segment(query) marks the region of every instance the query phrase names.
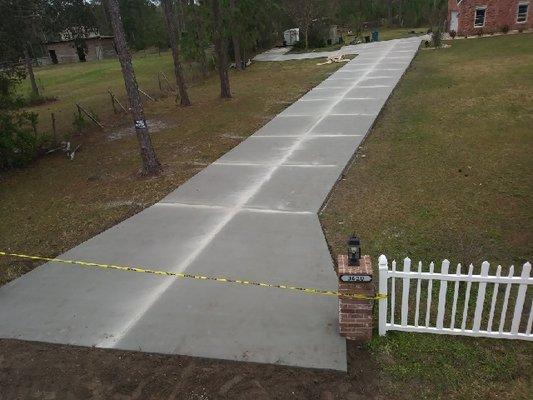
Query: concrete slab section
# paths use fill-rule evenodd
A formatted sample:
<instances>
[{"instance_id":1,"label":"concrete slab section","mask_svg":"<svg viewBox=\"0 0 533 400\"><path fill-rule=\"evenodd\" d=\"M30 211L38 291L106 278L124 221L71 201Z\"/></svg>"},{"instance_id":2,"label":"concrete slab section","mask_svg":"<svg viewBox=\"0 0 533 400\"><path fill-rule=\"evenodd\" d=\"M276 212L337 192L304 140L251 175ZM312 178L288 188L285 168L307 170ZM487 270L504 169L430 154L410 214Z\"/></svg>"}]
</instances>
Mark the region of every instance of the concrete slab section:
<instances>
[{"instance_id":1,"label":"concrete slab section","mask_svg":"<svg viewBox=\"0 0 533 400\"><path fill-rule=\"evenodd\" d=\"M340 101L330 112L337 114L342 114L359 113L377 115L383 106L385 99L381 98L350 98Z\"/></svg>"},{"instance_id":2,"label":"concrete slab section","mask_svg":"<svg viewBox=\"0 0 533 400\"><path fill-rule=\"evenodd\" d=\"M302 135L307 132L310 127L314 125L321 116L288 116L282 118L278 117L272 120L256 132L253 136L266 136L289 135Z\"/></svg>"},{"instance_id":3,"label":"concrete slab section","mask_svg":"<svg viewBox=\"0 0 533 400\"><path fill-rule=\"evenodd\" d=\"M353 85L353 82L345 81L340 81L337 79L328 79L319 84L316 88L317 89L340 89L341 93L347 89L347 86Z\"/></svg>"},{"instance_id":4,"label":"concrete slab section","mask_svg":"<svg viewBox=\"0 0 533 400\"><path fill-rule=\"evenodd\" d=\"M365 97L369 97L383 99L387 99L392 91L394 87L383 86L385 85L379 86L362 86L360 85L355 88L349 91L346 95L346 97L350 98Z\"/></svg>"},{"instance_id":5,"label":"concrete slab section","mask_svg":"<svg viewBox=\"0 0 533 400\"><path fill-rule=\"evenodd\" d=\"M316 213L320 208L327 195L338 178L342 168L326 167L313 167L305 168L294 166L281 166L273 175L268 182L263 185L256 195L252 197L250 201L246 203L246 207L271 210L276 210L306 212Z\"/></svg>"},{"instance_id":6,"label":"concrete slab section","mask_svg":"<svg viewBox=\"0 0 533 400\"><path fill-rule=\"evenodd\" d=\"M311 135L329 134L352 135L365 135L372 125L377 115L328 115L312 130Z\"/></svg>"},{"instance_id":7,"label":"concrete slab section","mask_svg":"<svg viewBox=\"0 0 533 400\"><path fill-rule=\"evenodd\" d=\"M318 99L338 99L344 95L346 88L339 89L323 88L315 88L302 97L303 100Z\"/></svg>"},{"instance_id":8,"label":"concrete slab section","mask_svg":"<svg viewBox=\"0 0 533 400\"><path fill-rule=\"evenodd\" d=\"M330 110L336 99L304 99L303 101L299 101L295 103L282 112L280 115L303 115L314 116L321 115Z\"/></svg>"},{"instance_id":9,"label":"concrete slab section","mask_svg":"<svg viewBox=\"0 0 533 400\"><path fill-rule=\"evenodd\" d=\"M309 137L302 143L298 150L294 151L292 155L287 160L284 164L292 164L297 165L301 164L308 165L337 165L344 167L353 154L355 149L363 139L363 135L351 136Z\"/></svg>"},{"instance_id":10,"label":"concrete slab section","mask_svg":"<svg viewBox=\"0 0 533 400\"><path fill-rule=\"evenodd\" d=\"M371 77L373 76L369 76L364 79L361 80L361 86L375 86L382 85L391 86L395 86L398 81L400 77L398 76L393 76L384 74L380 74L382 75Z\"/></svg>"},{"instance_id":11,"label":"concrete slab section","mask_svg":"<svg viewBox=\"0 0 533 400\"><path fill-rule=\"evenodd\" d=\"M270 167L263 165L238 165L212 164L163 199L160 203L176 203L196 205L207 205L228 207L232 207L239 202L242 197L245 196L250 187L259 184L270 171Z\"/></svg>"},{"instance_id":12,"label":"concrete slab section","mask_svg":"<svg viewBox=\"0 0 533 400\"><path fill-rule=\"evenodd\" d=\"M373 79L382 77L387 76L391 78L400 79L403 74L404 70L401 68L393 68L379 69L375 68L371 73L370 71L366 78Z\"/></svg>"},{"instance_id":13,"label":"concrete slab section","mask_svg":"<svg viewBox=\"0 0 533 400\"><path fill-rule=\"evenodd\" d=\"M295 137L262 137L260 138L252 136L237 146L218 160L217 163L251 163L276 164L280 162L298 139ZM286 132L279 132L280 135Z\"/></svg>"},{"instance_id":14,"label":"concrete slab section","mask_svg":"<svg viewBox=\"0 0 533 400\"><path fill-rule=\"evenodd\" d=\"M188 355L198 357L215 358L238 361L244 361L346 371L346 341L338 335L336 316L338 305L335 298L323 298L252 287L225 287L209 282L176 282L164 300L124 338L111 347L129 350ZM176 292L180 292L180 299L172 299ZM199 301L191 302L191 298Z\"/></svg>"}]
</instances>

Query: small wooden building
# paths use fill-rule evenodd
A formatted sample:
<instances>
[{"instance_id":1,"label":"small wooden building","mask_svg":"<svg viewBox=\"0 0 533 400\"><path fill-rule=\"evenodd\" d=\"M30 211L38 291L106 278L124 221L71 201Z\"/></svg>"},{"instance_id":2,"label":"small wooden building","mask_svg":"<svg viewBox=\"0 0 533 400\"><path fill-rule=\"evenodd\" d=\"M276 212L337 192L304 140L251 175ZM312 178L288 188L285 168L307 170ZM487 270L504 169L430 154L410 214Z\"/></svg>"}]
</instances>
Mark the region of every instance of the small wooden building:
<instances>
[{"instance_id":1,"label":"small wooden building","mask_svg":"<svg viewBox=\"0 0 533 400\"><path fill-rule=\"evenodd\" d=\"M50 41L44 44L49 57L54 64L62 63L81 62L107 59L110 58L116 58L117 54L114 45L113 36L105 36L97 35L76 41L73 39L68 40Z\"/></svg>"}]
</instances>

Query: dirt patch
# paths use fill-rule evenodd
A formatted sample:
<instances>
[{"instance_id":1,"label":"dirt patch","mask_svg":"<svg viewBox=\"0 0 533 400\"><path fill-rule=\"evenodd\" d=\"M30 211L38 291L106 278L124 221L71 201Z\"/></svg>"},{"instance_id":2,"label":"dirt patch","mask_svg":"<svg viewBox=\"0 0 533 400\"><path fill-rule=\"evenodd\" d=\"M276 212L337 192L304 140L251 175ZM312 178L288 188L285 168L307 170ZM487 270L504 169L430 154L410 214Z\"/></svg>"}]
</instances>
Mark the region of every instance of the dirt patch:
<instances>
[{"instance_id":1,"label":"dirt patch","mask_svg":"<svg viewBox=\"0 0 533 400\"><path fill-rule=\"evenodd\" d=\"M107 399L169 399L256 399L331 399L362 400L379 398L376 368L368 351L352 344L348 344L349 360L349 372L344 373L248 363L203 359L184 356L173 356L48 344L13 340L0 340L0 391L2 399Z\"/></svg>"},{"instance_id":2,"label":"dirt patch","mask_svg":"<svg viewBox=\"0 0 533 400\"><path fill-rule=\"evenodd\" d=\"M122 138L131 136L135 135L135 129L131 123L128 126L114 129L113 131L107 134L106 139L107 141L111 141L118 140ZM149 119L146 121L149 128L151 134L158 132L169 127L167 123L161 120L153 119Z\"/></svg>"}]
</instances>

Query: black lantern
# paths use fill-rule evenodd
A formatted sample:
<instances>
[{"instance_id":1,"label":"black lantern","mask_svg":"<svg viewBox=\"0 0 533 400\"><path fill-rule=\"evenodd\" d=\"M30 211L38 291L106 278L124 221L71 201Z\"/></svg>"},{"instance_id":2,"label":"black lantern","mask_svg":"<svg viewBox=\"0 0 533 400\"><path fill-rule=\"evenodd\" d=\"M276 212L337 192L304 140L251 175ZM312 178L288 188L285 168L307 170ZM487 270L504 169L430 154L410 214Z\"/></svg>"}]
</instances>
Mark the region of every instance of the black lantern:
<instances>
[{"instance_id":1,"label":"black lantern","mask_svg":"<svg viewBox=\"0 0 533 400\"><path fill-rule=\"evenodd\" d=\"M354 235L353 235L349 237L348 244L348 265L351 266L358 266L359 264L359 260L361 256L361 251L360 240Z\"/></svg>"}]
</instances>

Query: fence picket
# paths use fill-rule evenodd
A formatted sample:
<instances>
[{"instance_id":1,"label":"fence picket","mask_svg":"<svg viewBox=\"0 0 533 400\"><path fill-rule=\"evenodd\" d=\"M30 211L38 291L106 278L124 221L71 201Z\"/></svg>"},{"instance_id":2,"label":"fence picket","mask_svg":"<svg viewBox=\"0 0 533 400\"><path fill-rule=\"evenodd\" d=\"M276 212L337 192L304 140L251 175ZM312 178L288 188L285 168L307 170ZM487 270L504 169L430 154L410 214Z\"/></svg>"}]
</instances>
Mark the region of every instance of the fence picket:
<instances>
[{"instance_id":1,"label":"fence picket","mask_svg":"<svg viewBox=\"0 0 533 400\"><path fill-rule=\"evenodd\" d=\"M394 325L395 309L395 276L391 277L391 325ZM394 259L392 262L392 272L396 272L396 262Z\"/></svg>"},{"instance_id":2,"label":"fence picket","mask_svg":"<svg viewBox=\"0 0 533 400\"><path fill-rule=\"evenodd\" d=\"M492 326L496 303L499 287L499 283L495 283L494 285L492 297L488 323L487 328L487 332L492 332ZM496 278L500 278L501 274L501 265L497 266Z\"/></svg>"},{"instance_id":3,"label":"fence picket","mask_svg":"<svg viewBox=\"0 0 533 400\"><path fill-rule=\"evenodd\" d=\"M480 282L478 286L478 291L474 316L473 331L478 332L480 328L481 324L481 320L484 306L487 282ZM484 261L481 268L481 276L484 277L488 276L489 266L490 266L488 262Z\"/></svg>"},{"instance_id":4,"label":"fence picket","mask_svg":"<svg viewBox=\"0 0 533 400\"><path fill-rule=\"evenodd\" d=\"M451 316L450 325L450 329L454 329L455 325L455 320L457 308L457 303L459 288L460 281L458 279L455 283L454 290L453 302ZM456 271L456 275L459 276L461 275L461 264L458 264Z\"/></svg>"},{"instance_id":5,"label":"fence picket","mask_svg":"<svg viewBox=\"0 0 533 400\"><path fill-rule=\"evenodd\" d=\"M523 265L522 270L521 277L523 281L519 286L517 297L515 304L514 313L511 328L511 333L516 334L518 333L521 318L527 289L527 279L530 277L531 265L529 262Z\"/></svg>"},{"instance_id":6,"label":"fence picket","mask_svg":"<svg viewBox=\"0 0 533 400\"><path fill-rule=\"evenodd\" d=\"M533 321L533 301L532 299L528 321L526 329L526 334L529 335L531 334L532 327Z\"/></svg>"},{"instance_id":7,"label":"fence picket","mask_svg":"<svg viewBox=\"0 0 533 400\"><path fill-rule=\"evenodd\" d=\"M430 314L432 298L432 285L433 279L429 279L428 281L428 285L427 304L426 309L425 326L427 327L429 326L430 318ZM430 264L429 274L433 274L434 270L434 264L432 261Z\"/></svg>"},{"instance_id":8,"label":"fence picket","mask_svg":"<svg viewBox=\"0 0 533 400\"><path fill-rule=\"evenodd\" d=\"M408 316L408 305L410 286L410 277L404 277L402 283L402 294L401 325L406 327ZM404 259L404 269L403 267L404 272L410 272L411 265L411 261L408 257Z\"/></svg>"},{"instance_id":9,"label":"fence picket","mask_svg":"<svg viewBox=\"0 0 533 400\"><path fill-rule=\"evenodd\" d=\"M379 257L379 293L385 296L384 298L379 301L379 335L382 336L386 334L387 330L387 318L388 300L387 296L388 292L388 263L387 259L384 254Z\"/></svg>"},{"instance_id":10,"label":"fence picket","mask_svg":"<svg viewBox=\"0 0 533 400\"><path fill-rule=\"evenodd\" d=\"M504 301L502 307L501 315L500 318L499 331L500 335L502 333L504 328L508 305L509 296L510 296L511 283L506 284L506 289L504 295ZM510 266L508 277L510 277L514 276L514 266Z\"/></svg>"},{"instance_id":11,"label":"fence picket","mask_svg":"<svg viewBox=\"0 0 533 400\"><path fill-rule=\"evenodd\" d=\"M421 280L420 275L422 271L422 262L420 261L418 265L418 271L419 277L417 281L416 299L415 314L415 327L419 327L419 309L420 305L421 285Z\"/></svg>"},{"instance_id":12,"label":"fence picket","mask_svg":"<svg viewBox=\"0 0 533 400\"><path fill-rule=\"evenodd\" d=\"M461 327L461 330L464 331L466 327L466 323L468 311L468 305L470 296L471 284L471 280L473 272L473 264L470 264L468 272L468 279L466 289L465 297L465 301L463 311L463 315Z\"/></svg>"},{"instance_id":13,"label":"fence picket","mask_svg":"<svg viewBox=\"0 0 533 400\"><path fill-rule=\"evenodd\" d=\"M442 329L443 327L444 315L446 302L447 280L440 280L439 297L437 316L437 320L436 325L437 329ZM448 274L449 266L450 264L448 260L443 260L441 268L441 272L444 276Z\"/></svg>"}]
</instances>

